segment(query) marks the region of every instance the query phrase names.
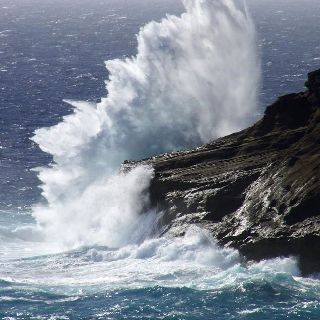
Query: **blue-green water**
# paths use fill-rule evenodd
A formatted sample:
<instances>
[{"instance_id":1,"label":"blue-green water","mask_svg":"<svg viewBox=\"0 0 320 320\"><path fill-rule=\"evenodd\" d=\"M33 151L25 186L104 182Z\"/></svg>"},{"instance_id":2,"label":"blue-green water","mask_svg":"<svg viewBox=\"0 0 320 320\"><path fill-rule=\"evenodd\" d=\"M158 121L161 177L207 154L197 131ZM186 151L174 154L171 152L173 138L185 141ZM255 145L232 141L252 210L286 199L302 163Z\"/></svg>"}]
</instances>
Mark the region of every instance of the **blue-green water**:
<instances>
[{"instance_id":1,"label":"blue-green water","mask_svg":"<svg viewBox=\"0 0 320 320\"><path fill-rule=\"evenodd\" d=\"M318 319L320 312L319 300L320 294L320 280L301 278L294 259L277 259L243 266L236 251L219 248L211 238L199 229L190 230L183 239L160 239L148 240L140 245L132 245L116 250L98 247L78 250L67 253L11 260L1 264L2 278L0 285L1 317L13 317L19 319L35 318L40 319L155 319ZM44 250L44 248L33 248L33 250Z\"/></svg>"},{"instance_id":2,"label":"blue-green water","mask_svg":"<svg viewBox=\"0 0 320 320\"><path fill-rule=\"evenodd\" d=\"M15 315L19 314L21 318L27 318L37 314L39 319L52 317L58 319L80 318L91 319L122 319L126 318L135 319L220 319L224 320L235 319L318 319L319 315L318 301L313 288L306 288L283 276L279 283L277 279L273 281L249 281L240 287L227 288L218 290L195 290L187 288L175 288L157 287L127 290L114 290L93 295L85 295L70 297L45 293L35 293L31 296L22 290L15 290L20 296L19 300L10 297L10 290L6 289L1 290L2 294L6 296L0 303L10 312L1 313L1 316ZM288 281L292 282L291 287L284 285ZM298 292L308 290L308 293ZM294 293L294 285L297 291Z\"/></svg>"},{"instance_id":3,"label":"blue-green water","mask_svg":"<svg viewBox=\"0 0 320 320\"><path fill-rule=\"evenodd\" d=\"M141 179L141 172L127 180L123 177L113 179L112 184L99 181L77 199L75 195L69 202L50 185L51 181L63 182L60 187L78 195L61 177L50 176L46 197L55 205L47 210L37 209L31 216L31 206L43 201L34 168L52 163L52 156L42 152L30 139L36 129L55 125L72 110L61 99L85 100L98 103L107 94L104 82L108 75L103 61L135 55L137 51L136 35L142 25L152 20L160 20L167 13L179 15L184 9L178 1L153 0L147 3L141 0L93 1L79 0L78 2L29 0L23 1L2 0L0 6L0 210L0 317L6 319L229 319L320 319L320 282L316 275L309 278L300 277L296 258L283 258L252 264L244 264L237 251L220 247L204 230L193 228L181 239L157 238L154 213L149 211L140 221L134 214L145 199L136 191L132 193L132 186L148 184L148 177ZM261 49L263 81L260 96L260 111L278 96L289 92L302 90L307 71L318 68L320 59L319 24L320 8L317 1L252 1L247 1L258 33L258 43ZM89 132L97 122L97 118L89 118L81 123ZM92 152L87 155L88 167L98 156ZM71 142L66 139L54 152L58 152ZM64 177L73 172L67 162ZM75 151L82 149L75 138ZM85 105L88 115L94 114ZM109 205L112 210L100 211ZM79 130L75 137L83 137ZM86 181L94 180L91 174ZM58 198L51 200L53 194Z\"/></svg>"}]
</instances>

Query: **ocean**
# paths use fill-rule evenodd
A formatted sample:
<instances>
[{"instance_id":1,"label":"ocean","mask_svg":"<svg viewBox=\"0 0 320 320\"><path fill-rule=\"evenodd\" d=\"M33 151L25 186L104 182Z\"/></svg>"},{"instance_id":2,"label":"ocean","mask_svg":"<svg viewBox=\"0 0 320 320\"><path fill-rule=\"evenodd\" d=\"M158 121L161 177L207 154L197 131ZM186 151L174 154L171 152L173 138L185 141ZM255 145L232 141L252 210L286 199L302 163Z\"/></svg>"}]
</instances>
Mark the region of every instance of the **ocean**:
<instances>
[{"instance_id":1,"label":"ocean","mask_svg":"<svg viewBox=\"0 0 320 320\"><path fill-rule=\"evenodd\" d=\"M281 258L246 265L235 250L220 247L205 231L193 227L182 239L158 238L157 211L143 212L148 203L147 187L152 177L152 168L139 168L130 174L116 174L122 161L197 145L249 125L263 114L264 108L279 96L287 93L303 91L307 73L320 67L319 23L320 7L317 0L247 0L247 6L253 21L247 16L242 3L237 6L221 0L188 0L185 7L178 0L79 0L75 1L1 0L0 6L0 312L2 319L295 319L320 319L320 283L317 275L307 278L300 277L296 258ZM150 21L158 21L141 28ZM178 18L187 9L188 14Z\"/></svg>"}]
</instances>

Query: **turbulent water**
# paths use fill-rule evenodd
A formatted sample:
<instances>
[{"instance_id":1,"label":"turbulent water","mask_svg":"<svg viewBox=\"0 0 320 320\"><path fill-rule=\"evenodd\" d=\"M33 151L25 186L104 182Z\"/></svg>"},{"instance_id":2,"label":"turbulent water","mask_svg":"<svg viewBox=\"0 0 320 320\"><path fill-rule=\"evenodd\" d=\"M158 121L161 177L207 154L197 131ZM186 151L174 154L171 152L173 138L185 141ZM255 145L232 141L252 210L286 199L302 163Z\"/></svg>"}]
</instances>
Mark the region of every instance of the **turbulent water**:
<instances>
[{"instance_id":1,"label":"turbulent water","mask_svg":"<svg viewBox=\"0 0 320 320\"><path fill-rule=\"evenodd\" d=\"M300 278L296 258L282 258L245 265L236 250L222 248L203 230L193 227L181 239L157 238L162 227L157 223L162 213L149 209L148 186L153 175L152 167L139 167L129 173L121 172L120 165L124 159L134 159L204 143L213 138L241 129L254 121L261 111L258 100L260 85L261 53L264 84L260 101L279 93L273 86L266 87L268 80L276 76L277 64L284 59L285 53L278 55L279 48L272 48L273 41L286 38L294 26L288 27L270 42L265 17L259 20L257 33L245 4L226 0L185 0L184 4L154 0L146 7L143 1L82 2L78 6L58 1L53 4L35 1L1 3L1 90L6 94L0 99L3 125L1 133L1 165L0 266L0 317L10 319L132 319L320 319L320 282L316 278ZM284 11L286 1L280 2L279 7L274 4L273 16L281 16L280 22L285 23L289 14L298 14L299 1L294 1L290 11ZM318 61L319 42L311 37L308 41L310 49L305 69ZM307 12L309 21L319 17L320 11L311 0L309 6L316 9ZM253 19L257 19L268 3L261 2L261 10L252 3ZM298 81L304 70L300 67L286 78ZM63 98L72 109L56 107ZM107 77L106 90L98 83ZM158 20L147 24L139 32L139 27L152 19ZM102 71L105 59L108 72ZM42 198L36 188L41 184ZM283 85L286 91L296 87ZM165 17L166 10L173 14Z\"/></svg>"},{"instance_id":2,"label":"turbulent water","mask_svg":"<svg viewBox=\"0 0 320 320\"><path fill-rule=\"evenodd\" d=\"M48 168L38 169L46 204L35 209L33 214L45 238L62 242L68 246L91 245L97 244L116 247L133 242L131 234L141 223L149 220L149 213L142 212L148 205L146 190L152 177L152 168L139 168L127 174L117 174L122 162L127 159L138 159L168 151L178 150L208 142L213 138L228 134L245 127L251 122L257 110L257 93L259 85L259 65L254 28L250 18L230 1L211 0L207 1L189 0L184 2L186 12L179 16L169 16L159 22L151 22L142 28L138 36L138 51L135 57L107 61L106 66L110 74L106 86L108 94L100 103L76 102L68 101L76 109L55 127L38 129L33 139L43 151L52 154L55 164ZM150 229L147 223L142 229ZM141 219L143 213L146 217Z\"/></svg>"},{"instance_id":3,"label":"turbulent water","mask_svg":"<svg viewBox=\"0 0 320 320\"><path fill-rule=\"evenodd\" d=\"M122 319L126 318L139 319L316 319L320 312L318 303L320 287L315 280L299 278L295 261L291 259L278 259L248 266L241 265L238 253L234 250L218 248L214 240L200 230L190 229L183 239L150 239L139 245L130 245L114 250L103 247L92 247L59 254L16 259L2 263L1 299L1 316L13 316L17 318L29 318L37 316L41 318L68 319L80 318L91 319ZM37 246L32 255L46 248Z\"/></svg>"}]
</instances>

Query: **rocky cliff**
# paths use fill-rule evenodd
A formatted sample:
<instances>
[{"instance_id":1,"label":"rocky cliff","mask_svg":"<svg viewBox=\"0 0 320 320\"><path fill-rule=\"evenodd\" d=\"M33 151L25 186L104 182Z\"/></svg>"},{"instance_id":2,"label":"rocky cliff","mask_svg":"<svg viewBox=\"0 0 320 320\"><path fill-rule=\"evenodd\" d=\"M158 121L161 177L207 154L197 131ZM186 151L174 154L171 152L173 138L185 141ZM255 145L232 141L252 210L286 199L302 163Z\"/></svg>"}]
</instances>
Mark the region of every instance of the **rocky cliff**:
<instances>
[{"instance_id":1,"label":"rocky cliff","mask_svg":"<svg viewBox=\"0 0 320 320\"><path fill-rule=\"evenodd\" d=\"M257 260L279 256L298 256L303 275L320 271L320 70L309 73L305 92L292 94L281 97L272 105L266 108L264 117L250 128L220 139L196 149L157 156L141 162L154 166L155 176L150 189L152 205L164 212L163 223L166 232L180 236L190 224L197 224L208 229L221 244L237 248L247 260ZM126 162L124 165L129 167L138 163Z\"/></svg>"}]
</instances>

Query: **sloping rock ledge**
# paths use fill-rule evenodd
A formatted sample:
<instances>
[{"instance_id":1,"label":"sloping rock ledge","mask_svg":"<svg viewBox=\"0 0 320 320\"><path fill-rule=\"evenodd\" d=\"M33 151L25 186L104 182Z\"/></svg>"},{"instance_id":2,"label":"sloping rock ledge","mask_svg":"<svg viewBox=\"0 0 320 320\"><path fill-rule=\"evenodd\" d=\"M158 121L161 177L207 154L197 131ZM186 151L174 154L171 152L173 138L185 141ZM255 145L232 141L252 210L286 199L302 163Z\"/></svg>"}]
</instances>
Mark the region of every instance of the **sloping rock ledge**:
<instances>
[{"instance_id":1,"label":"sloping rock ledge","mask_svg":"<svg viewBox=\"0 0 320 320\"><path fill-rule=\"evenodd\" d=\"M163 223L166 232L176 236L182 235L189 224L196 224L208 229L221 244L237 248L245 259L257 261L263 259L284 256L298 256L301 271L304 275L320 271L320 69L309 74L305 92L291 94L281 97L266 109L264 117L251 127L240 132L221 138L201 147L191 150L165 154L138 162L124 162L124 167L129 168L138 164L149 164L154 167L155 175L150 188L151 202L153 206L164 212Z\"/></svg>"}]
</instances>

